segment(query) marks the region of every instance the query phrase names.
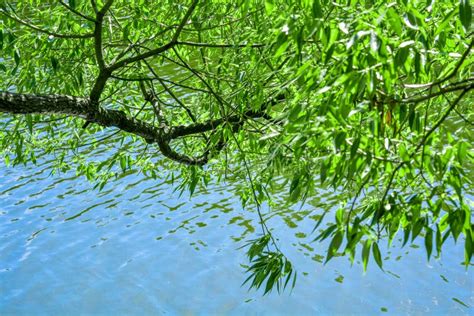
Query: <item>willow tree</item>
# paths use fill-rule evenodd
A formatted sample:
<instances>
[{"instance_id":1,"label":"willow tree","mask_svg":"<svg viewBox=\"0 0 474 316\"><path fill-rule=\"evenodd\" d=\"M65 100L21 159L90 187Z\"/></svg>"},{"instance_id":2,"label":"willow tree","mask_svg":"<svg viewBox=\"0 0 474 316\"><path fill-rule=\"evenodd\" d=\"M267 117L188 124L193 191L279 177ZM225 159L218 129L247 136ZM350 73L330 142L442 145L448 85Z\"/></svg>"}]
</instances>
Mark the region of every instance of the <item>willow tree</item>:
<instances>
[{"instance_id":1,"label":"willow tree","mask_svg":"<svg viewBox=\"0 0 474 316\"><path fill-rule=\"evenodd\" d=\"M315 210L315 240L330 240L325 261L345 253L352 261L359 251L365 270L370 256L382 267L380 244L401 235L403 243L423 237L429 259L433 251L439 256L446 238L461 239L465 246L465 265L469 265L473 250L472 201L474 175L472 145L474 71L472 9L468 0L412 1L353 0L345 1L312 0L168 1L130 0L4 0L0 5L0 98L1 126L0 151L6 164L34 162L41 153L55 154L54 172L74 168L102 188L118 169L136 168L153 177L159 177L164 167L180 177L179 187L193 192L197 186L206 185L210 178L224 180L224 175L245 181L238 191L243 203L259 212L262 235L248 242L250 286L280 289L295 280L296 275L265 220L269 214L259 207L266 200L275 211L274 195L284 196L288 203L303 202L321 190L332 192L340 203ZM92 161L80 152L100 146L120 146L98 161Z\"/></svg>"}]
</instances>

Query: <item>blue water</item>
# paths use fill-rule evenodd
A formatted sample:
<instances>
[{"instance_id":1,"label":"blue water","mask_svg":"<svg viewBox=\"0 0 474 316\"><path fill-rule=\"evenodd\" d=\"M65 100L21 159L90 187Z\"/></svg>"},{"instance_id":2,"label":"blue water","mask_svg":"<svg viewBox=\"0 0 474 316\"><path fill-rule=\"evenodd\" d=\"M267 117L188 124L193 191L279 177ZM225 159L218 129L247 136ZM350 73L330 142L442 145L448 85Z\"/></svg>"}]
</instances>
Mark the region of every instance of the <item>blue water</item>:
<instances>
[{"instance_id":1,"label":"blue water","mask_svg":"<svg viewBox=\"0 0 474 316\"><path fill-rule=\"evenodd\" d=\"M356 262L352 267L346 258L335 258L325 265L319 262L328 245L309 242L315 237L311 233L314 223L310 218L274 216L269 222L280 242L281 247L299 273L294 291L281 294L273 292L265 296L240 285L246 277L242 265L247 263L244 250L238 248L249 238L258 236L257 215L242 209L237 198L232 193L232 185L211 186L207 191L197 192L192 198L173 192L173 186L160 180L153 180L136 173L121 178L107 185L102 192L94 190L91 184L71 173L49 176L48 161L37 166L0 167L0 315L73 315L77 314L196 315L277 315L356 314L387 314L473 314L474 298L473 271L462 266L463 246L448 241L441 260L427 262L425 251L415 245L384 250L385 273L370 262L368 272L364 274L361 265ZM298 214L318 214L318 209L305 206ZM288 223L289 219L297 224L296 228Z\"/></svg>"}]
</instances>

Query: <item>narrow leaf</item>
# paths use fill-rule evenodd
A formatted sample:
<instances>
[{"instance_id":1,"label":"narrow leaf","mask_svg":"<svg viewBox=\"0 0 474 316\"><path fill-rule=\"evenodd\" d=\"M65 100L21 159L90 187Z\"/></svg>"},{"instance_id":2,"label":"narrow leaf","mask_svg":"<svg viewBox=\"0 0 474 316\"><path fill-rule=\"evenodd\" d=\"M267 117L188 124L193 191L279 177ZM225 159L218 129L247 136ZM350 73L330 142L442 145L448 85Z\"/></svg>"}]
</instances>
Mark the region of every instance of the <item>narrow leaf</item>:
<instances>
[{"instance_id":1,"label":"narrow leaf","mask_svg":"<svg viewBox=\"0 0 474 316\"><path fill-rule=\"evenodd\" d=\"M380 251L377 243L373 243L372 250L374 258L378 266L383 270L383 264Z\"/></svg>"}]
</instances>

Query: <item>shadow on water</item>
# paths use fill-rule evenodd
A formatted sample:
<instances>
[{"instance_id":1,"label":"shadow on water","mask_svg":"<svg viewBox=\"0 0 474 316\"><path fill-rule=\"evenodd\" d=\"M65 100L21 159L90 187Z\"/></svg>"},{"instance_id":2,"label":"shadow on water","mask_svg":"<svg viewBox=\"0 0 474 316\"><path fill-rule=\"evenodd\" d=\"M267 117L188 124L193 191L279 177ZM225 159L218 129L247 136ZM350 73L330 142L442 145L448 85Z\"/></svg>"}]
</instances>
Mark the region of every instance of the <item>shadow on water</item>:
<instances>
[{"instance_id":1,"label":"shadow on water","mask_svg":"<svg viewBox=\"0 0 474 316\"><path fill-rule=\"evenodd\" d=\"M300 275L293 293L272 294L263 297L240 286L245 277L242 266L247 263L243 250L236 250L248 239L258 234L257 215L242 208L232 193L232 184L214 186L196 193L192 198L174 192L174 187L164 181L150 179L133 172L110 183L100 193L82 178L75 177L73 172L49 176L49 162L46 157L36 166L1 167L0 175L0 314L22 314L137 313L154 314L159 313L182 314L197 312L205 314L274 314L353 313L442 313L469 314L474 304L472 273L461 265L463 254L462 245L448 245L441 260L432 260L427 264L424 251L416 245L404 248L381 249L385 256L385 273L369 263L369 272L364 275L359 261L352 268L346 258L336 258L326 265L322 264L327 244L312 243L312 231L326 196L320 196L301 208L275 210L266 214L284 252L293 262Z\"/></svg>"},{"instance_id":2,"label":"shadow on water","mask_svg":"<svg viewBox=\"0 0 474 316\"><path fill-rule=\"evenodd\" d=\"M295 290L278 295L274 292L262 298L262 292L250 292L240 284L246 279L243 266L247 263L244 251L237 249L258 233L258 216L250 210L243 210L233 192L232 183L211 186L194 194L192 198L174 192L174 187L165 181L151 179L135 172L119 177L99 192L83 178L77 178L73 171L51 176L50 167L53 157L46 156L35 166L7 168L1 162L0 175L0 314L162 314L307 315L319 313L328 314L375 314L387 312L397 314L471 314L474 303L473 272L462 267L463 245L446 244L442 259L427 262L425 252L416 244L401 249L396 245L390 249L382 248L385 271L381 271L370 261L368 273L363 274L361 263L356 260L353 266L343 257L335 258L323 266L327 244L310 242L315 238L312 231L330 197L324 193L304 205L265 212L283 251L292 261L299 275ZM89 160L107 153L111 148L99 145L91 152L84 148Z\"/></svg>"}]
</instances>

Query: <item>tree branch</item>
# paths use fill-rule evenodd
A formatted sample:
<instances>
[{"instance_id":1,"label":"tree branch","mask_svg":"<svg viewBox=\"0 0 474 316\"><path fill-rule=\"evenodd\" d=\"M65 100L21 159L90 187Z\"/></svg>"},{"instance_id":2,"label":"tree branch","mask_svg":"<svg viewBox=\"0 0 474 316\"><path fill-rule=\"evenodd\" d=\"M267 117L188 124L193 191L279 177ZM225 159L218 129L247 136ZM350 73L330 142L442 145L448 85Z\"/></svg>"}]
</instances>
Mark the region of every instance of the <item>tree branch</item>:
<instances>
[{"instance_id":1,"label":"tree branch","mask_svg":"<svg viewBox=\"0 0 474 316\"><path fill-rule=\"evenodd\" d=\"M43 95L21 94L6 92L0 92L0 112L12 114L47 114L51 115L58 114L81 118L104 127L115 127L121 130L141 137L149 143L156 143L163 155L177 162L192 165L203 165L207 163L212 150L209 147L201 156L195 157L190 157L179 153L175 151L170 147L169 142L175 139L182 137L214 130L219 126L225 123L229 123L239 127L247 119L253 118L266 117L266 113L254 111L248 111L242 116L236 115L228 118L224 118L213 120L203 123L197 123L186 126L178 126L172 127L162 126L158 127L135 118L128 117L125 112L117 110L107 109L97 107L93 101L87 98L83 98L63 95ZM219 143L215 149L218 151L223 147L223 143Z\"/></svg>"},{"instance_id":2,"label":"tree branch","mask_svg":"<svg viewBox=\"0 0 474 316\"><path fill-rule=\"evenodd\" d=\"M73 13L91 22L94 22L95 24L95 19L84 14L76 10L69 5L64 2L63 0L59 0L60 4L64 6L67 9Z\"/></svg>"},{"instance_id":3,"label":"tree branch","mask_svg":"<svg viewBox=\"0 0 474 316\"><path fill-rule=\"evenodd\" d=\"M160 77L161 81L172 84L172 87L177 86L186 89L198 92L207 93L207 94L212 93L207 90L183 84L181 82L185 81L186 80L181 80L178 82ZM115 75L111 75L110 77L114 79L122 81L135 82L156 81L160 80L159 79L155 77L123 77Z\"/></svg>"},{"instance_id":4,"label":"tree branch","mask_svg":"<svg viewBox=\"0 0 474 316\"><path fill-rule=\"evenodd\" d=\"M455 76L458 71L465 60L470 53L471 50L474 46L474 39L473 39L468 46L468 47L465 51L461 57L461 58L455 67L451 72L451 73L444 78L440 79L440 80L433 83L433 85L439 85L444 82L450 79Z\"/></svg>"},{"instance_id":5,"label":"tree branch","mask_svg":"<svg viewBox=\"0 0 474 316\"><path fill-rule=\"evenodd\" d=\"M95 0L90 0L91 4L92 7L95 13L97 14L98 12L97 4Z\"/></svg>"},{"instance_id":6,"label":"tree branch","mask_svg":"<svg viewBox=\"0 0 474 316\"><path fill-rule=\"evenodd\" d=\"M264 111L270 105L274 105L282 99L277 97L263 105L261 110L250 110L241 115L234 115L217 119L207 121L207 122L191 124L189 125L183 125L171 127L167 135L168 139L173 139L190 135L195 134L201 133L214 130L221 125L225 123L234 124L239 124L248 119L263 118L269 120L273 120L273 118Z\"/></svg>"},{"instance_id":7,"label":"tree branch","mask_svg":"<svg viewBox=\"0 0 474 316\"><path fill-rule=\"evenodd\" d=\"M114 0L108 0L104 6L96 13L95 27L94 32L94 47L96 58L97 63L99 67L99 75L95 82L90 94L90 99L94 102L92 103L98 104L101 95L105 87L105 85L112 72L107 66L104 59L102 38L103 20L106 13L110 8Z\"/></svg>"},{"instance_id":8,"label":"tree branch","mask_svg":"<svg viewBox=\"0 0 474 316\"><path fill-rule=\"evenodd\" d=\"M438 80L430 83L420 84L403 84L404 89L405 88L410 88L415 89L424 88L428 89L434 86L438 86L454 77L466 59L474 45L474 40L471 40L471 42L468 46L468 47L464 52L460 59L453 70L445 77Z\"/></svg>"},{"instance_id":9,"label":"tree branch","mask_svg":"<svg viewBox=\"0 0 474 316\"><path fill-rule=\"evenodd\" d=\"M381 201L381 207L385 207L383 205L388 195L389 191L391 187L396 174L404 165L409 164L411 159L415 156L420 148L425 145L426 142L433 132L435 132L447 118L468 91L473 88L472 85L471 87L465 88L459 95L446 111L443 115L427 133L423 137L409 157L409 160L401 161L392 172L389 179L388 183L384 191Z\"/></svg>"},{"instance_id":10,"label":"tree branch","mask_svg":"<svg viewBox=\"0 0 474 316\"><path fill-rule=\"evenodd\" d=\"M43 29L39 27L12 15L8 14L5 10L1 9L0 8L0 13L4 15L8 18L36 31L58 38L69 39L80 39L91 38L95 35L93 34L64 34L53 32Z\"/></svg>"},{"instance_id":11,"label":"tree branch","mask_svg":"<svg viewBox=\"0 0 474 316\"><path fill-rule=\"evenodd\" d=\"M461 90L470 90L474 88L474 83L468 83L464 85L456 85L445 88L441 88L439 91L435 92L416 98L409 98L403 99L397 102L404 103L418 103L426 101L435 97L437 97L443 95L447 93L453 92Z\"/></svg>"},{"instance_id":12,"label":"tree branch","mask_svg":"<svg viewBox=\"0 0 474 316\"><path fill-rule=\"evenodd\" d=\"M168 50L175 46L177 43L178 38L189 18L191 16L199 1L198 0L194 0L190 7L188 9L186 13L178 27L170 42L159 47L148 51L142 54L120 60L109 67L112 72L122 67L135 62L143 60L147 58L155 56Z\"/></svg>"},{"instance_id":13,"label":"tree branch","mask_svg":"<svg viewBox=\"0 0 474 316\"><path fill-rule=\"evenodd\" d=\"M0 112L15 114L63 114L83 118L87 118L90 107L90 99L61 95L47 95L47 96L27 94L20 94L5 92L0 92Z\"/></svg>"},{"instance_id":14,"label":"tree branch","mask_svg":"<svg viewBox=\"0 0 474 316\"><path fill-rule=\"evenodd\" d=\"M100 70L104 69L106 67L103 54L102 39L103 20L106 13L108 9L109 9L113 2L113 0L109 0L100 11L97 12L96 17L95 23L94 38L95 44L94 46L96 57L97 62Z\"/></svg>"},{"instance_id":15,"label":"tree branch","mask_svg":"<svg viewBox=\"0 0 474 316\"><path fill-rule=\"evenodd\" d=\"M191 5L188 9L180 24L179 24L173 37L172 40L173 43L176 43L179 37L179 36L187 22L190 17L195 9L199 1L200 0L193 0L192 4Z\"/></svg>"},{"instance_id":16,"label":"tree branch","mask_svg":"<svg viewBox=\"0 0 474 316\"><path fill-rule=\"evenodd\" d=\"M150 57L155 56L168 50L173 47L176 43L170 42L166 44L157 48L151 50L142 54L127 58L121 60L110 66L109 69L112 71L114 71L129 64L139 61L143 60Z\"/></svg>"},{"instance_id":17,"label":"tree branch","mask_svg":"<svg viewBox=\"0 0 474 316\"><path fill-rule=\"evenodd\" d=\"M197 47L218 48L247 48L245 47L258 48L264 47L267 45L265 44L260 43L248 44L227 44L207 43L203 43L187 41L178 41L177 40L176 45L190 46Z\"/></svg>"}]
</instances>

